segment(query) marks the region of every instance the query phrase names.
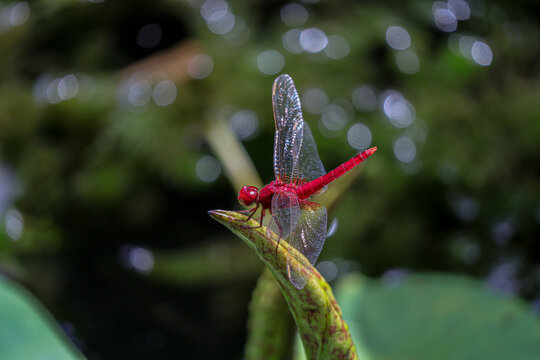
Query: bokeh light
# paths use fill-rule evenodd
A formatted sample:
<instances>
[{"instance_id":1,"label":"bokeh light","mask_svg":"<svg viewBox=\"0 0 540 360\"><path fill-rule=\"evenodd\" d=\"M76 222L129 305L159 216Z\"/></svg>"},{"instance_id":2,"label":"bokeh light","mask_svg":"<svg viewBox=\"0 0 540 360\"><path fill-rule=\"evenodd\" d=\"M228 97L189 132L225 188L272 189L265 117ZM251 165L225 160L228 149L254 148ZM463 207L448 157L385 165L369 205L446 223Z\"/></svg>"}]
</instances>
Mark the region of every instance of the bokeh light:
<instances>
[{"instance_id":1,"label":"bokeh light","mask_svg":"<svg viewBox=\"0 0 540 360\"><path fill-rule=\"evenodd\" d=\"M441 31L448 32L454 32L457 28L457 21L456 17L453 12L449 10L446 2L440 1L435 1L433 5L433 16L435 24Z\"/></svg>"},{"instance_id":2,"label":"bokeh light","mask_svg":"<svg viewBox=\"0 0 540 360\"><path fill-rule=\"evenodd\" d=\"M369 86L363 85L355 88L352 94L352 101L354 105L359 111L366 112L372 111L376 109L377 105L377 95L374 88Z\"/></svg>"},{"instance_id":3,"label":"bokeh light","mask_svg":"<svg viewBox=\"0 0 540 360\"><path fill-rule=\"evenodd\" d=\"M130 250L129 256L130 262L134 269L140 273L144 274L148 274L152 271L154 264L154 258L152 252L146 249L138 247L135 247Z\"/></svg>"},{"instance_id":4,"label":"bokeh light","mask_svg":"<svg viewBox=\"0 0 540 360\"><path fill-rule=\"evenodd\" d=\"M299 4L295 3L291 3L286 5L282 7L280 13L282 21L287 25L293 27L300 26L304 24L309 18L309 14L305 7Z\"/></svg>"},{"instance_id":5,"label":"bokeh light","mask_svg":"<svg viewBox=\"0 0 540 360\"><path fill-rule=\"evenodd\" d=\"M79 88L79 83L77 77L73 74L68 74L59 81L57 90L60 100L67 100L71 99L77 95Z\"/></svg>"},{"instance_id":6,"label":"bokeh light","mask_svg":"<svg viewBox=\"0 0 540 360\"><path fill-rule=\"evenodd\" d=\"M238 138L242 140L248 140L252 138L256 135L259 128L259 120L257 115L254 111L250 110L239 110L232 115L229 119L229 125L231 129Z\"/></svg>"},{"instance_id":7,"label":"bokeh light","mask_svg":"<svg viewBox=\"0 0 540 360\"><path fill-rule=\"evenodd\" d=\"M159 106L167 106L173 103L176 98L177 94L177 90L176 86L173 81L169 80L163 80L158 83L153 89L152 98L155 104Z\"/></svg>"},{"instance_id":8,"label":"bokeh light","mask_svg":"<svg viewBox=\"0 0 540 360\"><path fill-rule=\"evenodd\" d=\"M69 74L62 77L56 78L47 73L41 75L35 80L33 88L33 98L36 104L55 104L64 101L76 98L80 100L87 101L95 95L95 85L92 78L89 76L81 73L75 74ZM121 86L126 87L129 82L128 80Z\"/></svg>"},{"instance_id":9,"label":"bokeh light","mask_svg":"<svg viewBox=\"0 0 540 360\"><path fill-rule=\"evenodd\" d=\"M127 99L128 103L134 106L140 107L146 105L150 100L152 96L152 88L150 82L146 80L135 81L129 85Z\"/></svg>"},{"instance_id":10,"label":"bokeh light","mask_svg":"<svg viewBox=\"0 0 540 360\"><path fill-rule=\"evenodd\" d=\"M354 148L358 150L363 150L368 148L371 144L372 138L372 134L369 128L365 125L361 123L357 123L352 125L349 129L347 136L349 144Z\"/></svg>"},{"instance_id":11,"label":"bokeh light","mask_svg":"<svg viewBox=\"0 0 540 360\"><path fill-rule=\"evenodd\" d=\"M328 38L324 32L320 29L316 28L307 28L301 32L299 40L300 46L303 50L309 53L316 53L320 52L324 50L328 43Z\"/></svg>"},{"instance_id":12,"label":"bokeh light","mask_svg":"<svg viewBox=\"0 0 540 360\"><path fill-rule=\"evenodd\" d=\"M410 50L404 50L406 51L401 51L396 54L396 63L399 70L406 74L413 74L417 73L420 69L420 62L418 57L414 51Z\"/></svg>"},{"instance_id":13,"label":"bokeh light","mask_svg":"<svg viewBox=\"0 0 540 360\"><path fill-rule=\"evenodd\" d=\"M30 15L30 5L26 2L20 2L13 4L9 13L9 21L10 25L15 26L21 25L25 23L28 19Z\"/></svg>"},{"instance_id":14,"label":"bokeh light","mask_svg":"<svg viewBox=\"0 0 540 360\"><path fill-rule=\"evenodd\" d=\"M218 160L214 157L209 155L205 155L200 158L196 163L195 170L197 177L201 180L205 182L213 182L218 178L221 173L221 165Z\"/></svg>"},{"instance_id":15,"label":"bokeh light","mask_svg":"<svg viewBox=\"0 0 540 360\"><path fill-rule=\"evenodd\" d=\"M227 2L222 0L206 0L200 7L200 13L203 18L207 21L216 13L223 12L225 12L229 10L229 6Z\"/></svg>"},{"instance_id":16,"label":"bokeh light","mask_svg":"<svg viewBox=\"0 0 540 360\"><path fill-rule=\"evenodd\" d=\"M58 103L62 100L60 97L58 90L58 86L60 82L60 79L53 79L48 85L46 89L46 97L48 102L52 104L54 104Z\"/></svg>"},{"instance_id":17,"label":"bokeh light","mask_svg":"<svg viewBox=\"0 0 540 360\"><path fill-rule=\"evenodd\" d=\"M324 49L324 53L330 58L335 60L342 59L349 55L350 51L350 47L347 40L341 36L337 35L328 36L328 44Z\"/></svg>"},{"instance_id":18,"label":"bokeh light","mask_svg":"<svg viewBox=\"0 0 540 360\"><path fill-rule=\"evenodd\" d=\"M383 110L385 114L393 125L399 128L403 128L407 127L412 124L416 117L416 113L413 105L409 102L397 91L389 90L384 93L381 97L383 99Z\"/></svg>"},{"instance_id":19,"label":"bokeh light","mask_svg":"<svg viewBox=\"0 0 540 360\"><path fill-rule=\"evenodd\" d=\"M215 34L225 36L235 29L237 21L236 17L232 12L227 2L222 0L206 0L200 7L200 13L206 22L208 29ZM236 29L236 34L228 38L228 41L236 42L234 40L241 42L246 35L241 33L246 28L241 26ZM197 5L193 6L197 8Z\"/></svg>"},{"instance_id":20,"label":"bokeh light","mask_svg":"<svg viewBox=\"0 0 540 360\"><path fill-rule=\"evenodd\" d=\"M302 32L300 29L292 29L283 34L282 38L282 42L283 46L287 51L291 53L298 54L302 52L303 50L301 46L300 45L300 36Z\"/></svg>"},{"instance_id":21,"label":"bokeh light","mask_svg":"<svg viewBox=\"0 0 540 360\"><path fill-rule=\"evenodd\" d=\"M472 59L472 53L471 55L473 45L476 41L474 37L464 35L459 37L458 48L463 57L470 59Z\"/></svg>"},{"instance_id":22,"label":"bokeh light","mask_svg":"<svg viewBox=\"0 0 540 360\"><path fill-rule=\"evenodd\" d=\"M283 68L285 64L285 59L282 54L275 50L266 50L258 55L257 60L257 65L259 69L263 74L268 75L274 75L280 72Z\"/></svg>"},{"instance_id":23,"label":"bokeh light","mask_svg":"<svg viewBox=\"0 0 540 360\"><path fill-rule=\"evenodd\" d=\"M386 39L389 46L396 50L404 50L409 48L411 44L410 36L407 30L400 26L390 26L386 32Z\"/></svg>"},{"instance_id":24,"label":"bokeh light","mask_svg":"<svg viewBox=\"0 0 540 360\"><path fill-rule=\"evenodd\" d=\"M133 246L125 245L120 248L119 253L120 262L126 267L134 270L139 273L143 275L147 275L151 273L154 267L154 257L153 253L149 250L145 248L137 246Z\"/></svg>"},{"instance_id":25,"label":"bokeh light","mask_svg":"<svg viewBox=\"0 0 540 360\"><path fill-rule=\"evenodd\" d=\"M14 241L16 241L20 239L23 233L24 227L24 223L22 214L18 210L14 209L10 209L5 215L4 217L6 232L10 238Z\"/></svg>"},{"instance_id":26,"label":"bokeh light","mask_svg":"<svg viewBox=\"0 0 540 360\"><path fill-rule=\"evenodd\" d=\"M208 77L212 72L214 64L211 56L206 54L198 54L191 59L188 63L187 67L187 71L190 76L195 79L203 79Z\"/></svg>"},{"instance_id":27,"label":"bokeh light","mask_svg":"<svg viewBox=\"0 0 540 360\"><path fill-rule=\"evenodd\" d=\"M323 110L321 118L321 122L325 129L329 130L331 134L332 133L336 133L342 130L348 121L348 116L346 110L341 106L337 104L333 103L326 106Z\"/></svg>"},{"instance_id":28,"label":"bokeh light","mask_svg":"<svg viewBox=\"0 0 540 360\"><path fill-rule=\"evenodd\" d=\"M479 41L475 41L471 48L471 56L474 61L478 64L484 66L489 66L492 61L492 53L490 47L484 42Z\"/></svg>"},{"instance_id":29,"label":"bokeh light","mask_svg":"<svg viewBox=\"0 0 540 360\"><path fill-rule=\"evenodd\" d=\"M416 155L416 147L414 143L408 136L403 136L399 138L394 142L394 154L397 159L402 162L406 163L410 163L415 159Z\"/></svg>"},{"instance_id":30,"label":"bokeh light","mask_svg":"<svg viewBox=\"0 0 540 360\"><path fill-rule=\"evenodd\" d=\"M333 281L336 277L338 273L338 268L337 266L334 262L326 260L325 261L321 261L316 267L317 269L321 274L328 282Z\"/></svg>"},{"instance_id":31,"label":"bokeh light","mask_svg":"<svg viewBox=\"0 0 540 360\"><path fill-rule=\"evenodd\" d=\"M470 16L470 8L466 1L462 0L448 0L448 9L453 13L457 20L468 20Z\"/></svg>"},{"instance_id":32,"label":"bokeh light","mask_svg":"<svg viewBox=\"0 0 540 360\"><path fill-rule=\"evenodd\" d=\"M220 35L224 35L230 32L234 28L235 22L235 16L230 12L226 10L219 10L212 13L207 20L207 25L210 31L216 34Z\"/></svg>"},{"instance_id":33,"label":"bokeh light","mask_svg":"<svg viewBox=\"0 0 540 360\"><path fill-rule=\"evenodd\" d=\"M332 236L336 233L339 226L339 223L338 218L334 218L328 227L326 238L328 238Z\"/></svg>"}]
</instances>

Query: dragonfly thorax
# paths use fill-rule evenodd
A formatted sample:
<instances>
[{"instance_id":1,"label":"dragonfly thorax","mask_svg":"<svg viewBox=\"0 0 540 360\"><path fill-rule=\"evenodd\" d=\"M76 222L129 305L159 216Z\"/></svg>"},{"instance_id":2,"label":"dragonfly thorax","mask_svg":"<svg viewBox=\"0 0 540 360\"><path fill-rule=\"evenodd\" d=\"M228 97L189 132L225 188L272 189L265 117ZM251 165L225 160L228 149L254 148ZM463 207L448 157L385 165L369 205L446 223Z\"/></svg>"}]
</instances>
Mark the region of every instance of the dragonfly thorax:
<instances>
[{"instance_id":1,"label":"dragonfly thorax","mask_svg":"<svg viewBox=\"0 0 540 360\"><path fill-rule=\"evenodd\" d=\"M259 194L258 188L254 186L243 186L239 193L238 198L238 200L242 205L247 206L251 206L254 202L258 200Z\"/></svg>"},{"instance_id":2,"label":"dragonfly thorax","mask_svg":"<svg viewBox=\"0 0 540 360\"><path fill-rule=\"evenodd\" d=\"M267 185L262 188L259 192L258 201L262 205L263 209L271 209L272 204L272 200L276 192L282 193L287 192L296 192L296 185L294 184L285 183L278 179L278 180L273 181Z\"/></svg>"}]
</instances>

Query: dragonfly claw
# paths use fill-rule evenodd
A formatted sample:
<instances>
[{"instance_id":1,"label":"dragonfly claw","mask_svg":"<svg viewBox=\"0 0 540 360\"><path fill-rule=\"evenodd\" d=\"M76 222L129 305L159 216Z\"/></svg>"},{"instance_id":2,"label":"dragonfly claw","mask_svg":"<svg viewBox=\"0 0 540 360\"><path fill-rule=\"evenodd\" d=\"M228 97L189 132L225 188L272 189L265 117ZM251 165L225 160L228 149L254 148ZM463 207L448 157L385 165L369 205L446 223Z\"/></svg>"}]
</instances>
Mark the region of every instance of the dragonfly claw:
<instances>
[{"instance_id":1,"label":"dragonfly claw","mask_svg":"<svg viewBox=\"0 0 540 360\"><path fill-rule=\"evenodd\" d=\"M281 239L278 239L277 243L276 241L275 254L275 259L277 259L278 251L279 246Z\"/></svg>"}]
</instances>

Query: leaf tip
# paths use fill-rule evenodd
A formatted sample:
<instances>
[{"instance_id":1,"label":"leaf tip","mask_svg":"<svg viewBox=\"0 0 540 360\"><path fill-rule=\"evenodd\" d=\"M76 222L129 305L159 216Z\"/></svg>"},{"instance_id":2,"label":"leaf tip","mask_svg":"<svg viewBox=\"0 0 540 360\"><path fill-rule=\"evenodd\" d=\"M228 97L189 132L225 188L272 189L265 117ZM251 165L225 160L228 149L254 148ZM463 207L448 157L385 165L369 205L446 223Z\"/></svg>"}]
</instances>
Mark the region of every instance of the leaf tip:
<instances>
[{"instance_id":1,"label":"leaf tip","mask_svg":"<svg viewBox=\"0 0 540 360\"><path fill-rule=\"evenodd\" d=\"M234 211L220 210L208 210L208 215L215 220L223 224L228 224L232 223L236 220L239 220L242 216L242 215Z\"/></svg>"},{"instance_id":2,"label":"leaf tip","mask_svg":"<svg viewBox=\"0 0 540 360\"><path fill-rule=\"evenodd\" d=\"M216 220L222 219L224 218L224 214L223 210L210 210L207 212L210 217Z\"/></svg>"}]
</instances>

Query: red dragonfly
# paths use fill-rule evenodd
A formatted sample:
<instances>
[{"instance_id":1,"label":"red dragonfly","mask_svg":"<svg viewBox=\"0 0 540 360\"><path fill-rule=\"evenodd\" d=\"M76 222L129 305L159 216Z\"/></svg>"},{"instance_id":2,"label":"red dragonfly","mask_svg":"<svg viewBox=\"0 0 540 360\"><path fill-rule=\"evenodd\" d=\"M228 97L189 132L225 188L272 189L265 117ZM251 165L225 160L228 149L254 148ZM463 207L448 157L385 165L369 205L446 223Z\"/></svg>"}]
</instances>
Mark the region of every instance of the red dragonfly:
<instances>
[{"instance_id":1,"label":"red dragonfly","mask_svg":"<svg viewBox=\"0 0 540 360\"><path fill-rule=\"evenodd\" d=\"M327 235L327 212L324 206L308 200L311 196L324 190L327 185L355 167L374 153L378 148L373 147L353 157L330 172L326 173L317 152L316 146L309 126L303 119L299 97L291 77L285 74L276 79L273 86L272 97L276 131L274 145L274 171L276 179L259 191L255 186L243 186L238 195L239 202L247 207L255 205L248 213L250 220L258 208L262 207L259 223L262 227L265 211L269 210L272 216L269 227L279 236L279 240L289 238L289 244L307 258L311 264L315 263L321 251ZM294 261L294 256L290 250L287 255L287 270L290 281L298 289L302 289L308 280L298 261Z\"/></svg>"}]
</instances>

